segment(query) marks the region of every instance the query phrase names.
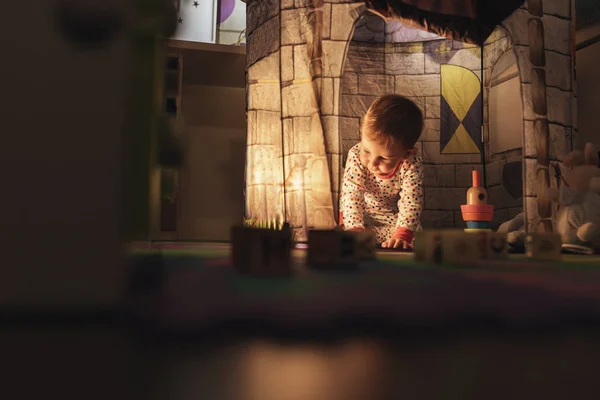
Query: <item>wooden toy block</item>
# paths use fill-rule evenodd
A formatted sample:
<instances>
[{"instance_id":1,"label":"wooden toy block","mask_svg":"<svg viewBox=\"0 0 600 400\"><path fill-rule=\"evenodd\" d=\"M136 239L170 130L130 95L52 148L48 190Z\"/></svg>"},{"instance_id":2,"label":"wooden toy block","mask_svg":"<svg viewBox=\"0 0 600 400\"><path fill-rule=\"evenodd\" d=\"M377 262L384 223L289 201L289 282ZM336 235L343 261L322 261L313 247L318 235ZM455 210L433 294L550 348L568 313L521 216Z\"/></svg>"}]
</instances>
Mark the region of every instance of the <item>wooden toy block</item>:
<instances>
[{"instance_id":1,"label":"wooden toy block","mask_svg":"<svg viewBox=\"0 0 600 400\"><path fill-rule=\"evenodd\" d=\"M320 269L342 269L355 268L357 265L357 241L353 235L340 230L335 229L333 230L310 230L308 238L308 248L307 263L311 268Z\"/></svg>"},{"instance_id":2,"label":"wooden toy block","mask_svg":"<svg viewBox=\"0 0 600 400\"><path fill-rule=\"evenodd\" d=\"M365 231L349 232L344 232L345 235L349 235L353 237L355 242L355 257L360 260L371 260L376 258L376 250L377 246L376 239L376 235L374 231L370 230L363 230Z\"/></svg>"},{"instance_id":3,"label":"wooden toy block","mask_svg":"<svg viewBox=\"0 0 600 400\"><path fill-rule=\"evenodd\" d=\"M341 232L334 230L310 230L308 238L308 248L307 261L310 266L329 264L334 264L338 262L341 245Z\"/></svg>"},{"instance_id":4,"label":"wooden toy block","mask_svg":"<svg viewBox=\"0 0 600 400\"><path fill-rule=\"evenodd\" d=\"M508 255L508 244L505 235L491 232L466 232L458 230L430 230L426 231L418 232L415 239L415 259L420 262L432 263L436 264L445 263L459 265L469 265L487 259L505 259Z\"/></svg>"},{"instance_id":5,"label":"wooden toy block","mask_svg":"<svg viewBox=\"0 0 600 400\"><path fill-rule=\"evenodd\" d=\"M538 260L557 260L561 258L562 241L560 236L555 234L531 233L526 236L525 245L526 243L526 256Z\"/></svg>"},{"instance_id":6,"label":"wooden toy block","mask_svg":"<svg viewBox=\"0 0 600 400\"><path fill-rule=\"evenodd\" d=\"M508 243L506 234L496 233L491 230L486 230L482 229L478 230L474 229L465 229L465 233L471 235L473 241L477 242L480 250L480 259L506 259L508 256Z\"/></svg>"},{"instance_id":7,"label":"wooden toy block","mask_svg":"<svg viewBox=\"0 0 600 400\"><path fill-rule=\"evenodd\" d=\"M415 239L414 248L415 260L419 262L430 263L441 263L441 236L442 232L438 230L427 230L423 231L419 231L415 233Z\"/></svg>"},{"instance_id":8,"label":"wooden toy block","mask_svg":"<svg viewBox=\"0 0 600 400\"><path fill-rule=\"evenodd\" d=\"M239 273L261 276L287 276L291 275L291 263L292 235L288 225L284 225L281 230L255 228L238 226L232 227L232 255L234 267Z\"/></svg>"},{"instance_id":9,"label":"wooden toy block","mask_svg":"<svg viewBox=\"0 0 600 400\"><path fill-rule=\"evenodd\" d=\"M486 232L488 233L483 232L479 234L483 241L482 245L483 249L483 259L503 260L508 258L508 244L507 235L502 233Z\"/></svg>"},{"instance_id":10,"label":"wooden toy block","mask_svg":"<svg viewBox=\"0 0 600 400\"><path fill-rule=\"evenodd\" d=\"M292 269L292 259L291 255L292 245L292 233L288 226L284 224L284 229L280 231L274 230L266 230L263 239L263 250L262 254L264 273L269 276L287 276L291 275Z\"/></svg>"},{"instance_id":11,"label":"wooden toy block","mask_svg":"<svg viewBox=\"0 0 600 400\"><path fill-rule=\"evenodd\" d=\"M261 243L262 237L257 230L250 231L250 228L236 226L232 228L231 238L232 242L232 259L234 267L239 273L248 274L254 269L258 269L258 267L261 263L261 253L262 247Z\"/></svg>"},{"instance_id":12,"label":"wooden toy block","mask_svg":"<svg viewBox=\"0 0 600 400\"><path fill-rule=\"evenodd\" d=\"M428 230L426 231L417 232L415 238L415 257L416 261L428 263L439 264L446 261L448 257L452 258L455 252L448 249L450 243L456 238L456 234L462 232L451 230ZM446 240L447 244L443 245Z\"/></svg>"},{"instance_id":13,"label":"wooden toy block","mask_svg":"<svg viewBox=\"0 0 600 400\"><path fill-rule=\"evenodd\" d=\"M450 230L442 233L441 238L441 262L456 265L466 265L474 263L481 260L484 254L482 250L482 243L484 239L478 234L465 233L464 231Z\"/></svg>"}]
</instances>

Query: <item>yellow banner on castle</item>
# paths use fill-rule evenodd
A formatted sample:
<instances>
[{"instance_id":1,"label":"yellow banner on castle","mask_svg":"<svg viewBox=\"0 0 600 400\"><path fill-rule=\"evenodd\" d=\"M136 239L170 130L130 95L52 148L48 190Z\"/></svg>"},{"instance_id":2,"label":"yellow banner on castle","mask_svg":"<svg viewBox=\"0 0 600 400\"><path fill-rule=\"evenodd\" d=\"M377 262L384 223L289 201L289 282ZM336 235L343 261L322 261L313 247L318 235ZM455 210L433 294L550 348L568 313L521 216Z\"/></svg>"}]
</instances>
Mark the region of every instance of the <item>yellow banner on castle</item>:
<instances>
[{"instance_id":1,"label":"yellow banner on castle","mask_svg":"<svg viewBox=\"0 0 600 400\"><path fill-rule=\"evenodd\" d=\"M466 68L454 65L444 64L441 68L441 103L440 154L476 154L481 153L482 145L481 131L482 121L482 101L481 82L475 73Z\"/></svg>"}]
</instances>

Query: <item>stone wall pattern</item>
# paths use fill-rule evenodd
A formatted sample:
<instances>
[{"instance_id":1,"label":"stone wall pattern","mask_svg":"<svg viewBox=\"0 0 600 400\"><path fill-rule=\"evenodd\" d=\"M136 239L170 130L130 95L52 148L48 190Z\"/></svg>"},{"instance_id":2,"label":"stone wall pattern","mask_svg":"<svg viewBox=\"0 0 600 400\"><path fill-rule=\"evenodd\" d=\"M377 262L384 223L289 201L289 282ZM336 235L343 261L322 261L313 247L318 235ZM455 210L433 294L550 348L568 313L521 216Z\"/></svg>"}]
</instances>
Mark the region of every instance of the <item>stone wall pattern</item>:
<instances>
[{"instance_id":1,"label":"stone wall pattern","mask_svg":"<svg viewBox=\"0 0 600 400\"><path fill-rule=\"evenodd\" d=\"M480 155L439 155L439 62L450 62L472 69L485 80L488 63L482 72L472 55L480 49L445 40L407 44L389 44L367 56L349 44L355 22L365 10L364 2L343 0L249 0L247 4L248 31L248 136L247 215L264 218L284 212L302 241L309 227L330 227L335 224L342 158L351 142L357 140L360 117L381 89L413 97L426 114L426 128L419 146L425 160L427 177L425 226L448 227L461 225L459 208L468 186L469 170L481 166ZM525 158L524 191L526 195L521 204L507 198L497 218L504 220L517 214L520 205L525 208L529 231L536 230L540 222L538 210L549 208L538 202L540 169L560 165L560 156L570 150L576 104L571 64L571 0L533 0L531 5L525 4L504 22L495 39L511 45L517 57L522 87L524 118L523 154ZM491 154L486 166L488 180L492 184L503 159ZM547 137L541 139L536 134L536 120L547 119ZM484 60L494 58L485 54L503 51L503 46L484 46ZM261 161L270 167L266 174L255 174ZM494 187L490 185L490 196L502 197ZM504 155L505 162L519 155ZM280 189L285 175L286 193ZM539 114L545 101L546 114ZM433 52L428 46L438 46Z\"/></svg>"},{"instance_id":2,"label":"stone wall pattern","mask_svg":"<svg viewBox=\"0 0 600 400\"><path fill-rule=\"evenodd\" d=\"M340 130L342 149L342 162L345 162L348 150L359 141L359 126L361 118L375 99L379 96L390 93L400 94L410 97L421 109L425 118L422 136L417 146L422 154L425 164L425 207L422 221L425 228L445 228L460 227L464 225L460 211L460 205L465 203L467 190L470 185L471 169L481 167L481 155L469 154L440 155L440 62L467 67L481 77L481 63L480 48L444 39L415 43L386 43L373 41L367 42L353 41L349 44L342 82Z\"/></svg>"},{"instance_id":3,"label":"stone wall pattern","mask_svg":"<svg viewBox=\"0 0 600 400\"><path fill-rule=\"evenodd\" d=\"M279 1L252 1L247 4L247 124L246 217L266 220L283 219L283 194L281 189L283 181L282 133L280 75L280 34Z\"/></svg>"},{"instance_id":4,"label":"stone wall pattern","mask_svg":"<svg viewBox=\"0 0 600 400\"><path fill-rule=\"evenodd\" d=\"M493 226L497 226L522 211L523 198L515 198L506 191L503 184L503 168L506 163L522 161L522 148L518 148L499 153L493 153L490 145L489 114L489 94L491 86L491 78L497 62L506 52L514 52L518 64L528 63L528 57L522 53L518 53L517 48L512 46L510 36L504 28L498 27L487 40L483 47L484 63L483 77L484 111L483 125L486 184L490 201L495 207ZM526 78L521 74L521 82L530 83L529 74ZM520 64L519 66L520 71L524 69ZM523 45L520 49L527 49Z\"/></svg>"},{"instance_id":5,"label":"stone wall pattern","mask_svg":"<svg viewBox=\"0 0 600 400\"><path fill-rule=\"evenodd\" d=\"M526 65L521 74L528 73L531 78L529 87L523 93L530 97L524 100L524 110L526 114L524 124L524 206L526 210L529 231L553 232L557 208L547 197L548 189L552 187L556 188L558 183L554 175L555 167L560 167L562 156L572 149L574 117L572 111L576 104L573 81L572 46L572 22L571 11L572 5L570 0L536 0L538 12L529 15L529 24L536 27L528 31L528 45L530 65Z\"/></svg>"}]
</instances>

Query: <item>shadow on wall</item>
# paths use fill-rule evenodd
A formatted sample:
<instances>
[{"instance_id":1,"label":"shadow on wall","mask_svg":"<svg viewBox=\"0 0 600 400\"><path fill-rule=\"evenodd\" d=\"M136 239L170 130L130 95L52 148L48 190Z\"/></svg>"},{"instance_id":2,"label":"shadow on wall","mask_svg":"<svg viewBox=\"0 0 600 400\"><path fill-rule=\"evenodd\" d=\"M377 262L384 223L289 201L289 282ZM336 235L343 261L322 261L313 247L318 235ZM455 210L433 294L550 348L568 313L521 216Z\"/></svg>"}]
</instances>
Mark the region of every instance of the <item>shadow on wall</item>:
<instances>
[{"instance_id":1,"label":"shadow on wall","mask_svg":"<svg viewBox=\"0 0 600 400\"><path fill-rule=\"evenodd\" d=\"M185 240L199 240L222 241L229 240L231 226L240 223L243 219L244 197L244 179L246 148L246 129L245 54L220 53L213 51L203 51L185 50L183 56L183 112L187 126L185 135L186 149L186 166L182 172L181 185L181 208L178 237Z\"/></svg>"},{"instance_id":2,"label":"shadow on wall","mask_svg":"<svg viewBox=\"0 0 600 400\"><path fill-rule=\"evenodd\" d=\"M495 207L493 227L497 228L501 223L513 218L522 211L523 201L523 164L524 116L521 92L521 81L516 55L513 49L510 37L504 29L498 28L484 45L484 116L483 121L486 180L490 201Z\"/></svg>"}]
</instances>

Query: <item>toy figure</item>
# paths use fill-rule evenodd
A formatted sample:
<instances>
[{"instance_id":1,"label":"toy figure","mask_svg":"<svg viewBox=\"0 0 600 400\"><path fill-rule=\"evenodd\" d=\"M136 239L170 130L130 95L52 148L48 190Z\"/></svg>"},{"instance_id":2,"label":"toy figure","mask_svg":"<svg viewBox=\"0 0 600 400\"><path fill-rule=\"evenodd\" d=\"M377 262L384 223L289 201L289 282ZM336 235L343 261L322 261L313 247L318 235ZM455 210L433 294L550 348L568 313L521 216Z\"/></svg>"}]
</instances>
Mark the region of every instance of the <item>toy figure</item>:
<instances>
[{"instance_id":1,"label":"toy figure","mask_svg":"<svg viewBox=\"0 0 600 400\"><path fill-rule=\"evenodd\" d=\"M561 237L564 251L578 253L589 254L600 247L600 168L598 168L599 157L596 148L589 142L584 151L578 150L570 152L563 159L564 168L560 171L560 189L551 190L549 194L552 200L560 205L556 221L556 231ZM524 250L526 233L524 214L522 213L511 220L504 223L498 228L498 232L507 233L507 238L512 250L518 252Z\"/></svg>"},{"instance_id":2,"label":"toy figure","mask_svg":"<svg viewBox=\"0 0 600 400\"><path fill-rule=\"evenodd\" d=\"M574 151L565 156L563 160L564 165L561 189L552 193L553 199L561 205L557 217L556 228L562 239L563 247L576 246L583 246L592 249L600 249L600 168L598 168L598 153L593 144L587 143L584 151Z\"/></svg>"},{"instance_id":3,"label":"toy figure","mask_svg":"<svg viewBox=\"0 0 600 400\"><path fill-rule=\"evenodd\" d=\"M525 252L525 239L527 235L526 230L525 217L524 213L520 213L512 219L503 223L498 227L497 232L500 233L506 234L508 244L511 252L520 253Z\"/></svg>"}]
</instances>

